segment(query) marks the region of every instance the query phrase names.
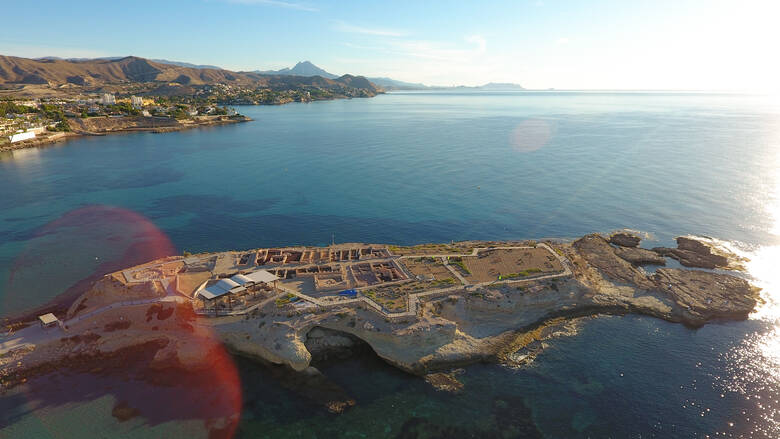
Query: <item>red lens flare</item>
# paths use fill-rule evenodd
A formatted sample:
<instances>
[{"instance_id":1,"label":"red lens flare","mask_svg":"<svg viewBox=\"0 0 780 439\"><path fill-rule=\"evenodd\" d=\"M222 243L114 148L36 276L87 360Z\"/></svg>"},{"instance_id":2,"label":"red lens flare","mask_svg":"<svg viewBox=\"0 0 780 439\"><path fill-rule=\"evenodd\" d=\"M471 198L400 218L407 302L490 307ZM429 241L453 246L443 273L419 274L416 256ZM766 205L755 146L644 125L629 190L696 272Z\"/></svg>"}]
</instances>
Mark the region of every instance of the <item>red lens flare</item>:
<instances>
[{"instance_id":1,"label":"red lens flare","mask_svg":"<svg viewBox=\"0 0 780 439\"><path fill-rule=\"evenodd\" d=\"M26 311L31 315L36 311L52 310L57 312L57 304L67 303L85 291L89 285L107 273L155 259L176 254L176 249L166 235L150 221L141 215L128 209L102 205L93 205L67 212L57 219L35 230L26 247L15 260L5 287L4 301L0 314L11 319L22 317Z\"/></svg>"},{"instance_id":2,"label":"red lens flare","mask_svg":"<svg viewBox=\"0 0 780 439\"><path fill-rule=\"evenodd\" d=\"M230 438L234 436L242 408L241 382L235 363L210 325L193 311L189 298L178 290L179 271L185 271L185 264L168 237L146 217L127 209L97 205L74 210L38 229L13 266L6 290L7 309L18 310L24 301L15 302L13 296L19 294L37 294L36 310L16 313L27 321L36 319L40 312L53 311L62 324L48 329L33 323L11 335L35 347L30 356L23 355L12 364L0 365L1 381L18 383L15 389L52 437L64 437L73 434L72 426L64 432L56 417L46 414L74 403L91 404L108 396L114 397L114 406L93 414L97 417L115 417L120 423L136 417L149 426L184 424L169 421L200 421L210 438ZM128 280L124 270L138 265L144 267L131 273L153 273ZM45 355L55 360L48 362L40 360ZM36 367L24 368L28 362ZM18 366L19 374L12 372Z\"/></svg>"}]
</instances>

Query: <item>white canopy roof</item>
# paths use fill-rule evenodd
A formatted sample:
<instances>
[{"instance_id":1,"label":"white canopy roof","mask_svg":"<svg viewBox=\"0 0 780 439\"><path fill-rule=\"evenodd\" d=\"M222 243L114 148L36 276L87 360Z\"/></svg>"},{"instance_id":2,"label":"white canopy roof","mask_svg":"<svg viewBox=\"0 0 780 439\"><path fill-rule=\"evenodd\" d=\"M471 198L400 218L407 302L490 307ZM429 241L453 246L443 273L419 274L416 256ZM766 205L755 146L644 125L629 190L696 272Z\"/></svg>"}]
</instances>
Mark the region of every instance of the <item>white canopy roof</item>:
<instances>
[{"instance_id":1,"label":"white canopy roof","mask_svg":"<svg viewBox=\"0 0 780 439\"><path fill-rule=\"evenodd\" d=\"M248 283L251 283L256 282L246 276L242 274L238 274L236 275L231 277L231 280L241 285L244 285Z\"/></svg>"},{"instance_id":2,"label":"white canopy roof","mask_svg":"<svg viewBox=\"0 0 780 439\"><path fill-rule=\"evenodd\" d=\"M244 285L251 283L268 283L279 279L277 276L265 270L259 270L246 275L238 274L229 278L221 279L216 282L212 280L207 282L198 290L197 294L208 300L216 298L229 293L235 293L247 290Z\"/></svg>"},{"instance_id":3,"label":"white canopy roof","mask_svg":"<svg viewBox=\"0 0 780 439\"><path fill-rule=\"evenodd\" d=\"M275 275L265 270L260 270L247 274L245 277L254 282L258 283L262 282L263 283L269 283L280 279Z\"/></svg>"},{"instance_id":4,"label":"white canopy roof","mask_svg":"<svg viewBox=\"0 0 780 439\"><path fill-rule=\"evenodd\" d=\"M228 293L234 293L246 290L237 283L229 279L222 279L217 282L206 286L197 293L208 300L216 298Z\"/></svg>"},{"instance_id":5,"label":"white canopy roof","mask_svg":"<svg viewBox=\"0 0 780 439\"><path fill-rule=\"evenodd\" d=\"M229 290L235 287L239 286L239 284L234 281L230 279L221 279L215 284L218 286L222 289Z\"/></svg>"}]
</instances>

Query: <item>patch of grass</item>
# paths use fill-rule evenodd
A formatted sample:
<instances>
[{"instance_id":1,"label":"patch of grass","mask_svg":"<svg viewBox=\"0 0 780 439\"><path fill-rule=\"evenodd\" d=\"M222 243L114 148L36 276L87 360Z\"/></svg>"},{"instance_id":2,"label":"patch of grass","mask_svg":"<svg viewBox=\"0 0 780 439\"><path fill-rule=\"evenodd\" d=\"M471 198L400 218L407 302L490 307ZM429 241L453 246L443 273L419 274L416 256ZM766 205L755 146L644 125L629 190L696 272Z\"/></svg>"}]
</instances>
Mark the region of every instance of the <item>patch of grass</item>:
<instances>
[{"instance_id":1,"label":"patch of grass","mask_svg":"<svg viewBox=\"0 0 780 439\"><path fill-rule=\"evenodd\" d=\"M389 245L388 249L395 254L408 255L419 255L427 253L471 253L472 248L468 247L460 247L456 245L428 243L429 244L422 244L411 246L403 246Z\"/></svg>"},{"instance_id":2,"label":"patch of grass","mask_svg":"<svg viewBox=\"0 0 780 439\"><path fill-rule=\"evenodd\" d=\"M458 257L454 257L456 258L448 258L450 265L453 265L457 267L464 273L467 275L471 274L470 270L466 267L464 262L463 262L462 258Z\"/></svg>"},{"instance_id":3,"label":"patch of grass","mask_svg":"<svg viewBox=\"0 0 780 439\"><path fill-rule=\"evenodd\" d=\"M433 281L431 284L432 287L446 286L450 286L456 284L455 279L451 278L444 278L446 279L441 279Z\"/></svg>"},{"instance_id":4,"label":"patch of grass","mask_svg":"<svg viewBox=\"0 0 780 439\"><path fill-rule=\"evenodd\" d=\"M376 297L376 291L374 290L366 290L368 291L363 291L363 293L364 295L373 299L377 298Z\"/></svg>"}]
</instances>

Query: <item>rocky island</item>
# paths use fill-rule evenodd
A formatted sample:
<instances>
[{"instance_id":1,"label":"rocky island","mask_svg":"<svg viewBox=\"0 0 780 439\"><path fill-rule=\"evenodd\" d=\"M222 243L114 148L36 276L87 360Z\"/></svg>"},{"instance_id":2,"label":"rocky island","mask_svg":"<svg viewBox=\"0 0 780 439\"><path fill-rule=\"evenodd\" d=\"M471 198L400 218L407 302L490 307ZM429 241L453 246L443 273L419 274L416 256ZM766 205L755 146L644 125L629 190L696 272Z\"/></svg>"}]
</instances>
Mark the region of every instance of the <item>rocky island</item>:
<instances>
[{"instance_id":1,"label":"rocky island","mask_svg":"<svg viewBox=\"0 0 780 439\"><path fill-rule=\"evenodd\" d=\"M761 301L758 290L737 273L669 268L645 269L644 264L665 265L667 256L708 268L733 268L729 255L714 257L710 246L691 238L678 238L679 249L641 249L639 237L621 232L610 236L591 234L570 242L543 241L493 242L476 241L410 246L363 244L263 249L169 257L106 275L91 286L62 313L42 315L38 322L9 322L10 334L0 340L0 382L6 390L33 376L64 368L84 369L145 353L149 368L210 368L215 360L214 350L223 345L231 352L280 367L309 380L322 378L311 364L316 359L337 358L361 347L370 349L388 363L410 373L424 376L435 387L456 392L463 386L457 381L458 366L481 361L522 363L530 360L546 335L565 326L571 319L598 314L641 314L696 327L717 319L746 319ZM320 401L336 413L355 403L348 398L321 397Z\"/></svg>"}]
</instances>

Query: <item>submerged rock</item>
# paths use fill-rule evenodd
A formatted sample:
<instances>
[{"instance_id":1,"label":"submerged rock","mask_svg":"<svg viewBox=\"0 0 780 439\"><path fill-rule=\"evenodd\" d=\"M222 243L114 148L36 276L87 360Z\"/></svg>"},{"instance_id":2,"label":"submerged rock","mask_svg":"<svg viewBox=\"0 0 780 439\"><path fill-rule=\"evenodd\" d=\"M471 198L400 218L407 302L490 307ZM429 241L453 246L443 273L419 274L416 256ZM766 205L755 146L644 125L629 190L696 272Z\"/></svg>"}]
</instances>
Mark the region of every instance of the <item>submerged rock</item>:
<instances>
[{"instance_id":1,"label":"submerged rock","mask_svg":"<svg viewBox=\"0 0 780 439\"><path fill-rule=\"evenodd\" d=\"M114 406L112 410L112 416L120 422L126 421L138 416L141 412L137 409L129 406L126 401L121 401Z\"/></svg>"},{"instance_id":2,"label":"submerged rock","mask_svg":"<svg viewBox=\"0 0 780 439\"><path fill-rule=\"evenodd\" d=\"M456 378L456 374L463 369L461 369L448 373L440 372L427 374L425 377L425 381L432 385L436 390L457 393L463 389L464 385Z\"/></svg>"},{"instance_id":3,"label":"submerged rock","mask_svg":"<svg viewBox=\"0 0 780 439\"><path fill-rule=\"evenodd\" d=\"M355 400L353 399L342 401L331 401L326 404L327 410L332 413L337 414L343 413L346 409L355 405Z\"/></svg>"}]
</instances>

